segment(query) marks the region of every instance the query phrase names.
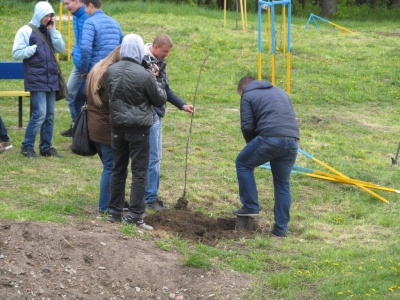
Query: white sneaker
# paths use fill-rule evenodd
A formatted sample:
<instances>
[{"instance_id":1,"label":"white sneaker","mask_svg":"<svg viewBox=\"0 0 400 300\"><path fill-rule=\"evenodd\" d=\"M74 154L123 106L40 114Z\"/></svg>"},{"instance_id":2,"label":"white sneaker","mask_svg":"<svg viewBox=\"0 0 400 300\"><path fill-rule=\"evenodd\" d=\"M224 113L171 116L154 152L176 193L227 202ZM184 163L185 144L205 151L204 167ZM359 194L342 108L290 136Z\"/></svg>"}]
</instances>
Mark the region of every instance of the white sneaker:
<instances>
[{"instance_id":1,"label":"white sneaker","mask_svg":"<svg viewBox=\"0 0 400 300\"><path fill-rule=\"evenodd\" d=\"M142 224L137 224L136 226L141 229L151 231L154 229L153 227L143 222Z\"/></svg>"},{"instance_id":2,"label":"white sneaker","mask_svg":"<svg viewBox=\"0 0 400 300\"><path fill-rule=\"evenodd\" d=\"M128 224L136 224L134 225L138 226L136 227L141 229L150 231L154 229L153 227L147 224L140 218L135 218L129 214L124 218L124 222Z\"/></svg>"}]
</instances>

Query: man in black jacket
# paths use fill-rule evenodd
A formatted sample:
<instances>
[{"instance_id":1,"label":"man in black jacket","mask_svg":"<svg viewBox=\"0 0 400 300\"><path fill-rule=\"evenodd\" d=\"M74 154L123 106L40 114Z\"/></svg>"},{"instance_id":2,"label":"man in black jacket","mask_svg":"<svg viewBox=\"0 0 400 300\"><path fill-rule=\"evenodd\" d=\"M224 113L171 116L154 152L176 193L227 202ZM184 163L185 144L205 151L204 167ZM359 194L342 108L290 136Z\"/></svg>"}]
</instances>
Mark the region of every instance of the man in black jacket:
<instances>
[{"instance_id":1,"label":"man in black jacket","mask_svg":"<svg viewBox=\"0 0 400 300\"><path fill-rule=\"evenodd\" d=\"M111 222L121 222L124 203L125 188L129 158L131 162L132 181L128 214L125 219L126 223L133 224L143 229L152 230L152 227L144 223L142 216L145 210L144 194L147 183L147 175L149 159L149 140L150 128L153 123L153 106L162 107L165 103L167 97L165 91L157 81L155 75L143 68L141 64L144 53L144 45L141 37L135 34L130 34L124 37L121 46L121 61L112 65L107 69L105 78L106 88L109 98L110 116L112 128L112 146L114 163L111 180L111 198L109 208L109 214L107 220Z\"/></svg>"},{"instance_id":2,"label":"man in black jacket","mask_svg":"<svg viewBox=\"0 0 400 300\"><path fill-rule=\"evenodd\" d=\"M162 210L167 208L167 205L158 197L160 178L160 172L162 153L162 118L164 117L166 110L166 104L160 108L154 108L154 123L151 128L150 133L150 154L148 174L148 184L146 188L145 199L146 207L155 210ZM195 113L193 105L187 104L178 96L173 91L169 86L166 68L166 60L173 46L171 38L166 34L160 34L155 37L153 43L145 44L145 55L143 59L147 68L159 68L158 73L158 80L161 81L167 95L167 102L169 102L179 109L191 114Z\"/></svg>"},{"instance_id":3,"label":"man in black jacket","mask_svg":"<svg viewBox=\"0 0 400 300\"><path fill-rule=\"evenodd\" d=\"M270 162L273 178L275 203L274 208L275 223L271 234L281 237L286 236L290 216L289 212L291 203L290 186L290 175L297 156L299 133L299 129L290 98L286 92L266 81L258 81L251 77L243 77L239 82L237 91L241 97L240 109L241 125L243 136L247 144L237 157L236 162L236 168L239 186L240 200L243 206L232 213L238 216L246 216L253 217L258 215L260 210L254 172L255 168L265 163Z\"/></svg>"}]
</instances>

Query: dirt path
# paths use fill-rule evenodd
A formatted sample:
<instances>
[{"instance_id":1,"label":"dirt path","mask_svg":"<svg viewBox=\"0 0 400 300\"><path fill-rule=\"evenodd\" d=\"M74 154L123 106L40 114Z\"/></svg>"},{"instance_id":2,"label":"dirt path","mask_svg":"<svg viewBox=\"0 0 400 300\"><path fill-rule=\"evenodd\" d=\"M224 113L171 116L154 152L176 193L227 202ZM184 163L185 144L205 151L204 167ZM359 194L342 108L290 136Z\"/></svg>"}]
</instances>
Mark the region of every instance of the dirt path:
<instances>
[{"instance_id":1,"label":"dirt path","mask_svg":"<svg viewBox=\"0 0 400 300\"><path fill-rule=\"evenodd\" d=\"M210 271L186 267L182 262L182 257L179 253L163 251L155 246L154 241L123 236L116 225L99 220L67 224L59 224L4 220L0 220L0 299L179 299L244 299L247 291L253 282L250 276L234 272L216 270ZM174 231L189 240L197 240L207 244L212 244L222 238L234 238L247 233L238 233L226 228L231 224L229 220L216 220L210 223L210 219L192 213L166 212L162 215L156 214L148 217L155 229L154 235L167 231Z\"/></svg>"}]
</instances>

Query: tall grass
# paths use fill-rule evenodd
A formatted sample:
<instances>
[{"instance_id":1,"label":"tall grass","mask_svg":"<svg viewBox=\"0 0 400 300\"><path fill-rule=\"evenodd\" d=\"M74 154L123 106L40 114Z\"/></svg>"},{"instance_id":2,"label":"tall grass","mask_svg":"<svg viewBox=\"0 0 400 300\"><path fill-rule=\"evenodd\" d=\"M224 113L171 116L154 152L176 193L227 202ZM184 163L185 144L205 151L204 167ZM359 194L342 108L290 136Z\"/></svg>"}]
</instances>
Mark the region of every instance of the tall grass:
<instances>
[{"instance_id":1,"label":"tall grass","mask_svg":"<svg viewBox=\"0 0 400 300\"><path fill-rule=\"evenodd\" d=\"M291 182L293 200L289 236L285 239L274 240L262 234L250 240L222 241L215 247L187 243L178 238L155 240L162 249L182 251L190 265L208 268L226 268L253 274L255 282L248 299L398 299L400 295L398 277L400 268L398 236L399 195L378 191L391 205L385 204L357 187L331 183L295 174ZM355 34L343 34L331 25L323 23L304 29L307 18L294 17L292 23L291 76L291 95L301 130L300 147L350 177L396 188L400 178L397 166L391 166L391 159L396 152L399 140L400 122L398 103L400 98L398 65L400 61L398 51L400 45L397 22L359 22L353 19L343 19L339 25L353 30ZM125 33L138 32L146 42L151 42L157 33L164 32L171 36L175 45L168 61L170 87L188 103L192 103L200 66L204 58L209 55L206 65L202 70L190 143L187 198L192 208L213 217L229 217L231 210L239 205L238 191L234 162L236 156L244 145L239 126L239 98L235 91L238 80L245 75L257 76L257 15L248 13L248 31L242 31L235 12L228 12L226 29L223 25L223 13L192 6L140 2L105 3L103 9L120 23ZM17 99L0 98L0 113L9 130L15 149L0 156L0 218L61 222L79 219L92 219L96 213L101 163L97 157L86 158L73 155L68 148L70 141L58 134L70 125L70 117L65 101L57 103L53 144L64 157L60 159L25 159L18 153L25 131L17 127ZM160 196L172 205L182 194L184 181L185 151L190 117L170 105L163 123L163 154ZM13 38L17 29L31 19L33 4L19 5L2 2L0 20L0 60L10 61ZM262 208L259 225L268 230L273 221L273 201L272 178L270 172L260 168L255 171ZM285 87L285 56L280 53L276 55L277 86ZM263 79L271 74L266 32L263 32ZM295 164L325 171L323 167L301 155ZM21 81L0 81L1 90L23 88ZM63 54L61 63L65 76L69 75L73 65ZM277 17L277 47L281 48L281 19ZM29 113L27 100L24 104L24 125ZM62 29L63 37L67 36L65 22Z\"/></svg>"}]
</instances>

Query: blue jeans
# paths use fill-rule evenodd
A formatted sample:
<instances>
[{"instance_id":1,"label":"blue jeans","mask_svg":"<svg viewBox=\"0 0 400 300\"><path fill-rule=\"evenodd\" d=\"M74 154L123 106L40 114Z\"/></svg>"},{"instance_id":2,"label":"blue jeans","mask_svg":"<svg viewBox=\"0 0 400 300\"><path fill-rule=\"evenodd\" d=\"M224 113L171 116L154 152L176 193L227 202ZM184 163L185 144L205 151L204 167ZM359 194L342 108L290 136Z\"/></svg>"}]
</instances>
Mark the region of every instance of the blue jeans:
<instances>
[{"instance_id":1,"label":"blue jeans","mask_svg":"<svg viewBox=\"0 0 400 300\"><path fill-rule=\"evenodd\" d=\"M86 102L86 78L82 79L81 79L79 88L77 90L75 97L73 101L74 111L74 117L72 118L72 122L75 123L81 111L82 107Z\"/></svg>"},{"instance_id":2,"label":"blue jeans","mask_svg":"<svg viewBox=\"0 0 400 300\"><path fill-rule=\"evenodd\" d=\"M79 88L80 88L82 80L80 76L81 76L79 69L74 66L69 77L67 85L68 91L68 95L66 99L67 104L69 108L71 116L71 119L76 121L77 117L75 108L74 101L75 98Z\"/></svg>"},{"instance_id":3,"label":"blue jeans","mask_svg":"<svg viewBox=\"0 0 400 300\"><path fill-rule=\"evenodd\" d=\"M125 198L125 190L129 161L131 159L131 166L132 180L130 190L130 199L128 213L135 218L141 218L141 216L145 210L145 203L144 199L147 182L147 173L149 161L149 134L120 134L112 133L112 147L114 162L111 180L111 198L109 208L110 214L122 215Z\"/></svg>"},{"instance_id":4,"label":"blue jeans","mask_svg":"<svg viewBox=\"0 0 400 300\"><path fill-rule=\"evenodd\" d=\"M2 141L6 142L10 141L6 127L3 121L2 120L1 116L0 119L0 141Z\"/></svg>"},{"instance_id":5,"label":"blue jeans","mask_svg":"<svg viewBox=\"0 0 400 300\"><path fill-rule=\"evenodd\" d=\"M56 102L55 97L56 92L31 92L31 98L32 114L31 116L25 132L25 137L22 143L22 147L26 149L33 149L35 144L36 136L40 129L40 142L39 147L40 153L48 149L52 146L52 141L54 125L55 107Z\"/></svg>"},{"instance_id":6,"label":"blue jeans","mask_svg":"<svg viewBox=\"0 0 400 300\"><path fill-rule=\"evenodd\" d=\"M108 211L111 195L111 178L112 174L113 162L112 148L110 145L98 143L99 142L92 142L96 149L97 153L101 160L103 165L103 169L102 174L100 180L100 190L98 202L98 211L103 213Z\"/></svg>"},{"instance_id":7,"label":"blue jeans","mask_svg":"<svg viewBox=\"0 0 400 300\"><path fill-rule=\"evenodd\" d=\"M158 200L158 195L160 179L160 172L162 153L162 120L156 114L154 118L155 121L150 130L150 154L148 170L148 183L146 188L145 199L145 203L150 203Z\"/></svg>"},{"instance_id":8,"label":"blue jeans","mask_svg":"<svg viewBox=\"0 0 400 300\"><path fill-rule=\"evenodd\" d=\"M274 191L274 211L275 221L274 230L280 233L286 233L288 230L288 225L290 217L291 194L290 193L290 175L297 156L298 145L295 140L283 138L257 136L247 144L237 157L236 162L236 168L239 186L239 190L240 200L243 206L254 212L259 212L260 209L258 199L258 194L254 174L254 169L259 166L267 162L270 162L273 177Z\"/></svg>"}]
</instances>

